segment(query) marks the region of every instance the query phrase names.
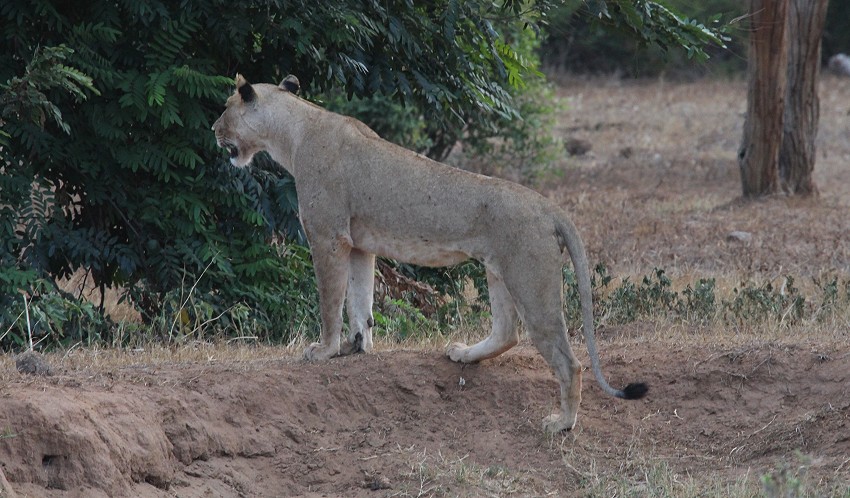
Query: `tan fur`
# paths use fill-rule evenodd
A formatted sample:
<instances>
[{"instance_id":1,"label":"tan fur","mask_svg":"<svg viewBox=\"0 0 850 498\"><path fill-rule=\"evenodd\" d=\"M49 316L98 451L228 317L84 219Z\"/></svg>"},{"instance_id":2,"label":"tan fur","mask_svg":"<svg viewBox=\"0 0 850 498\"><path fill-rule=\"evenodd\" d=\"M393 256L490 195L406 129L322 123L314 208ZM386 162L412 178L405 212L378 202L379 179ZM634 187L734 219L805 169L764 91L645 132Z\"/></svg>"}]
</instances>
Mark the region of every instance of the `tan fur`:
<instances>
[{"instance_id":1,"label":"tan fur","mask_svg":"<svg viewBox=\"0 0 850 498\"><path fill-rule=\"evenodd\" d=\"M452 168L385 141L360 121L328 112L292 94L285 85L250 84L237 75L237 92L228 99L226 110L213 126L219 145L235 152L233 165L245 166L256 152L266 151L295 177L301 219L311 247L319 291L322 326L321 341L310 345L304 353L307 360L321 360L372 347L372 308L375 254L421 265L444 266L475 258L486 266L493 321L492 333L477 345L452 344L447 352L452 361L475 362L500 355L519 342L517 319L523 320L534 344L552 368L561 386L561 410L544 421L545 428L552 432L573 428L581 396L582 367L569 346L562 309L564 250L570 252L578 278L584 318L584 330L597 380L608 393L625 398L622 392L608 386L599 369L594 340L589 274L584 249L574 226L556 205L532 190L516 184ZM341 341L343 302L349 314L349 339Z\"/></svg>"}]
</instances>

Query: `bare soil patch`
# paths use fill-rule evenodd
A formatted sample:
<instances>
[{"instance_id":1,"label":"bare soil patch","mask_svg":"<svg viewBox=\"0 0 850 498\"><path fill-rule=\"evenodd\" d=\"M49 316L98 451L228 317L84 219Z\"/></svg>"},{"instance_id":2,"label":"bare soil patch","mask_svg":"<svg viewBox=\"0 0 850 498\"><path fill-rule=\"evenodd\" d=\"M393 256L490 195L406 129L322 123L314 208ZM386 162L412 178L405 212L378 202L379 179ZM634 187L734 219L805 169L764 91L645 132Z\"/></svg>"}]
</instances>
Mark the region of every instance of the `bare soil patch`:
<instances>
[{"instance_id":1,"label":"bare soil patch","mask_svg":"<svg viewBox=\"0 0 850 498\"><path fill-rule=\"evenodd\" d=\"M385 345L376 353L307 365L290 350L258 349L256 354L222 346L213 354L161 359L127 351L125 360L102 365L78 351L50 357L53 376L20 376L10 355L0 358L0 497L11 496L565 496L582 495L753 496L763 475L801 477L814 494L848 493L850 481L850 325L843 318L788 330L706 330L691 324L645 321L599 330L603 369L615 387L633 381L648 381L651 391L645 400L627 402L606 397L587 373L578 425L573 432L550 439L541 432L541 419L556 409L558 384L534 348L525 343L499 358L468 367L452 363L439 351ZM822 115L817 174L820 197L801 200L779 196L759 202L740 201L736 157L745 106L744 82L641 83L595 80L564 80L559 93L569 101L558 128L564 137L587 141L591 150L564 160L563 170L539 187L570 210L587 244L591 261L603 261L614 275L643 275L660 266L677 278L774 279L787 273L807 282L825 274L850 275L850 118L850 87L845 80L825 78L821 89ZM752 234L746 242L727 238L734 229ZM583 343L573 344L580 359L588 365Z\"/></svg>"}]
</instances>

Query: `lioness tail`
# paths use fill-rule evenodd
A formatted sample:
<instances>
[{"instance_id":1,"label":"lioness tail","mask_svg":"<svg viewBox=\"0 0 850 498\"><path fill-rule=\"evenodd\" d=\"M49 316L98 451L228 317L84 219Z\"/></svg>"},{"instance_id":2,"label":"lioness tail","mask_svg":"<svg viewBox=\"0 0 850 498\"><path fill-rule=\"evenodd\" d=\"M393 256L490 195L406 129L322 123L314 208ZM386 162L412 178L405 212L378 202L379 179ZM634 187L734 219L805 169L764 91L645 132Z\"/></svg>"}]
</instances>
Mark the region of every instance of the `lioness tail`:
<instances>
[{"instance_id":1,"label":"lioness tail","mask_svg":"<svg viewBox=\"0 0 850 498\"><path fill-rule=\"evenodd\" d=\"M600 362L595 341L590 273L585 250L581 239L573 223L565 217L559 217L556 221L556 232L561 250L566 249L572 261L576 277L582 311L584 337L590 358L592 371L598 383L605 392L613 396L624 399L640 399L648 392L648 386L644 383L631 383L622 390L615 389L608 384L601 370Z\"/></svg>"}]
</instances>

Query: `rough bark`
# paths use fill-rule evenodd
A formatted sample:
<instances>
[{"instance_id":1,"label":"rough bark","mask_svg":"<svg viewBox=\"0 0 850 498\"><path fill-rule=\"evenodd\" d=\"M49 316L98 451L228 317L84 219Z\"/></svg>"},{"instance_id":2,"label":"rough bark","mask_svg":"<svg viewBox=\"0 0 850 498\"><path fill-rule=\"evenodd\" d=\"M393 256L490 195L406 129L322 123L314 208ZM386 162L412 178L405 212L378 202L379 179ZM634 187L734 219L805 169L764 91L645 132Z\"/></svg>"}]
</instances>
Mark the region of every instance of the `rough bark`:
<instances>
[{"instance_id":1,"label":"rough bark","mask_svg":"<svg viewBox=\"0 0 850 498\"><path fill-rule=\"evenodd\" d=\"M828 0L790 0L788 16L788 28L789 32L788 53L787 88L782 139L779 157L779 181L781 190L790 194L810 195L818 193L812 177L816 158L816 140L819 116L818 86L821 54L821 42L826 16Z\"/></svg>"},{"instance_id":2,"label":"rough bark","mask_svg":"<svg viewBox=\"0 0 850 498\"><path fill-rule=\"evenodd\" d=\"M742 143L739 153L739 165L741 173L743 196L754 197L774 193L778 190L778 161L783 132L784 108L786 94L788 42L787 29L787 17L789 0L750 0L751 30L749 42L748 81L748 105Z\"/></svg>"}]
</instances>

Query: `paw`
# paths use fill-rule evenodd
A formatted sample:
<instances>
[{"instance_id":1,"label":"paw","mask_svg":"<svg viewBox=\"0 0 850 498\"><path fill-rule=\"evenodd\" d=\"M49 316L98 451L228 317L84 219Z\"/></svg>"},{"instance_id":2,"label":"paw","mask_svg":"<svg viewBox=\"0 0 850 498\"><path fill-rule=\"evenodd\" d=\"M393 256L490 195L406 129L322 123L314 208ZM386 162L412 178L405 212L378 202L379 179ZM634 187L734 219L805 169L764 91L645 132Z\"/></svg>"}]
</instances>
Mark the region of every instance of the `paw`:
<instances>
[{"instance_id":1,"label":"paw","mask_svg":"<svg viewBox=\"0 0 850 498\"><path fill-rule=\"evenodd\" d=\"M564 431L569 431L573 429L576 423L576 417L566 417L561 412L547 416L543 421L543 428L546 433L550 435L554 435Z\"/></svg>"},{"instance_id":2,"label":"paw","mask_svg":"<svg viewBox=\"0 0 850 498\"><path fill-rule=\"evenodd\" d=\"M339 353L341 356L364 352L363 343L363 337L361 333L357 333L353 338L347 340L341 344Z\"/></svg>"},{"instance_id":3,"label":"paw","mask_svg":"<svg viewBox=\"0 0 850 498\"><path fill-rule=\"evenodd\" d=\"M467 356L468 346L463 343L456 342L451 344L447 349L447 356L453 361L457 362L468 363Z\"/></svg>"},{"instance_id":4,"label":"paw","mask_svg":"<svg viewBox=\"0 0 850 498\"><path fill-rule=\"evenodd\" d=\"M304 355L304 359L308 361L325 361L339 354L339 348L335 348L319 343L311 343L305 350Z\"/></svg>"}]
</instances>

